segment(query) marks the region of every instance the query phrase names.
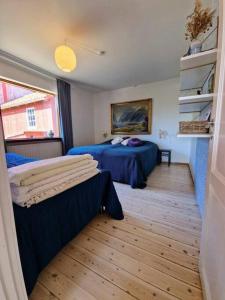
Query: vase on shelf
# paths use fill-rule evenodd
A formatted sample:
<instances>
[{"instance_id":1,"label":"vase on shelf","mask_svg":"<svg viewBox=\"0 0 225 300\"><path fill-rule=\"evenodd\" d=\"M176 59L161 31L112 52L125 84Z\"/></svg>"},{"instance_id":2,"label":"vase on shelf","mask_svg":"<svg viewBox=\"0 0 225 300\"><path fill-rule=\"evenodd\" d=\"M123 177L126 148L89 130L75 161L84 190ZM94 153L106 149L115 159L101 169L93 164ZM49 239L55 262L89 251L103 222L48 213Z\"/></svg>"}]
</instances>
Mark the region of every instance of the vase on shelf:
<instances>
[{"instance_id":1,"label":"vase on shelf","mask_svg":"<svg viewBox=\"0 0 225 300\"><path fill-rule=\"evenodd\" d=\"M196 39L194 40L192 40L190 47L190 54L196 54L201 52L202 50L202 42Z\"/></svg>"}]
</instances>

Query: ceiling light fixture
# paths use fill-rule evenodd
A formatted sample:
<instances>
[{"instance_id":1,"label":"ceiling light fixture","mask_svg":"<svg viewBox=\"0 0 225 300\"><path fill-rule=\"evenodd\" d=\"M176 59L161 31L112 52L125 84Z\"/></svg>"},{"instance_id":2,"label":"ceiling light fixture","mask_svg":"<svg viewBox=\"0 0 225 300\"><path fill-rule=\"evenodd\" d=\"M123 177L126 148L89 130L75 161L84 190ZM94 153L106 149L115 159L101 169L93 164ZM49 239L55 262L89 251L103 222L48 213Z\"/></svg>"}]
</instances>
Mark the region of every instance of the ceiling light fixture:
<instances>
[{"instance_id":1,"label":"ceiling light fixture","mask_svg":"<svg viewBox=\"0 0 225 300\"><path fill-rule=\"evenodd\" d=\"M77 42L79 47L82 49L83 49L89 52L90 53L94 54L98 56L102 56L106 54L106 51L105 50L101 50L89 47L89 46L82 44L84 43Z\"/></svg>"},{"instance_id":2,"label":"ceiling light fixture","mask_svg":"<svg viewBox=\"0 0 225 300\"><path fill-rule=\"evenodd\" d=\"M71 72L75 69L77 65L77 61L76 56L72 48L71 48L66 45L59 45L55 50L55 61L58 68L65 72Z\"/></svg>"},{"instance_id":3,"label":"ceiling light fixture","mask_svg":"<svg viewBox=\"0 0 225 300\"><path fill-rule=\"evenodd\" d=\"M75 69L77 65L77 61L76 56L73 49L71 47L67 46L67 41L65 38L65 43L62 45L58 46L55 50L55 60L57 67L61 70L65 72L71 72ZM106 51L92 48L79 42L77 42L79 46L78 47L98 56L102 56L106 54Z\"/></svg>"}]
</instances>

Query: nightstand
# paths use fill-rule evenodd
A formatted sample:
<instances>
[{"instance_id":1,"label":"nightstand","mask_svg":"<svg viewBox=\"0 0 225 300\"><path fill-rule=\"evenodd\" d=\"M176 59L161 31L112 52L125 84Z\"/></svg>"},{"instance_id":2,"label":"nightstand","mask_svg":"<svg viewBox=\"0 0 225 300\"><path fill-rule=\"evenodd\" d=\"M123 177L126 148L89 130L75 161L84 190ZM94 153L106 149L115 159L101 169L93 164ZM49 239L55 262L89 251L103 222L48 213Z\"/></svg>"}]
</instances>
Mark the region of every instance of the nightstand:
<instances>
[{"instance_id":1,"label":"nightstand","mask_svg":"<svg viewBox=\"0 0 225 300\"><path fill-rule=\"evenodd\" d=\"M159 149L160 155L160 164L162 161L162 157L167 157L168 161L168 166L170 166L171 162L171 150L167 149Z\"/></svg>"}]
</instances>

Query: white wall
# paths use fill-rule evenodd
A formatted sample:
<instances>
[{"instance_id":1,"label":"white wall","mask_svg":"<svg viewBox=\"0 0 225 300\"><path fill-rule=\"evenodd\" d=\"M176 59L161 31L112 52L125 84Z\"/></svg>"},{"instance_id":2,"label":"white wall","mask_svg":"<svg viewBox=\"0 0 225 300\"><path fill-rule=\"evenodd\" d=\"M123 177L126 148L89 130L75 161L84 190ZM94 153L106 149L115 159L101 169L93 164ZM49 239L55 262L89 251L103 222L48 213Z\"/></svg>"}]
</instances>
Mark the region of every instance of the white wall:
<instances>
[{"instance_id":1,"label":"white wall","mask_svg":"<svg viewBox=\"0 0 225 300\"><path fill-rule=\"evenodd\" d=\"M92 94L88 91L79 87L75 84L71 84L71 103L72 113L73 135L74 145L80 145L92 143L94 142L94 129L93 122L94 124L93 113L93 105ZM4 77L27 84L52 91L57 92L56 80L40 74L24 68L18 65L0 60L0 76Z\"/></svg>"},{"instance_id":2,"label":"white wall","mask_svg":"<svg viewBox=\"0 0 225 300\"><path fill-rule=\"evenodd\" d=\"M72 115L73 133L73 137L74 145L81 145L90 144L94 143L94 115L93 110L94 112L93 94L90 92L80 88L73 84L71 87L71 105Z\"/></svg>"},{"instance_id":3,"label":"white wall","mask_svg":"<svg viewBox=\"0 0 225 300\"><path fill-rule=\"evenodd\" d=\"M153 110L152 133L151 135L147 135L139 136L143 139L149 140L158 144L160 148L167 148L172 149L172 162L178 162L189 163L190 151L190 140L188 139L177 138L176 135L178 131L178 125L180 118L183 119L192 116L183 115L181 118L178 111L178 98L180 85L179 78L175 78L169 80L140 85L135 87L129 87L116 90L98 93L94 95L94 112L95 134L95 142L101 142L103 139L102 133L106 131L110 133L110 103L149 98L153 98ZM165 139L159 139L159 129L167 130L169 136Z\"/></svg>"}]
</instances>

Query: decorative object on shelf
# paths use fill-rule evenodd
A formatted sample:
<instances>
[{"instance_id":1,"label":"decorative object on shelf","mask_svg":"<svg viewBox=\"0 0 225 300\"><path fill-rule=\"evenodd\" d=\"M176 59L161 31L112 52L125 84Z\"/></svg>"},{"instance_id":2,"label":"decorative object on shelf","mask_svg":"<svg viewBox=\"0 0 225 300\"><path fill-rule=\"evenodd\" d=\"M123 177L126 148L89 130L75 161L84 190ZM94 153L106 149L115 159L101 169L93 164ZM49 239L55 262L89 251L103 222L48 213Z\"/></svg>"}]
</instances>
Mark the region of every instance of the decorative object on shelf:
<instances>
[{"instance_id":1,"label":"decorative object on shelf","mask_svg":"<svg viewBox=\"0 0 225 300\"><path fill-rule=\"evenodd\" d=\"M203 8L202 1L200 0L196 0L195 3L195 7L193 13L187 17L186 31L185 36L186 40L190 40L191 41L190 50L190 54L195 54L201 52L202 48L202 45L201 36L208 31L209 31L210 27L212 27L213 15L215 11L210 9L211 8Z\"/></svg>"},{"instance_id":2,"label":"decorative object on shelf","mask_svg":"<svg viewBox=\"0 0 225 300\"><path fill-rule=\"evenodd\" d=\"M76 56L72 48L71 48L66 45L59 45L55 50L55 61L58 68L65 72L71 72L76 68L77 64Z\"/></svg>"},{"instance_id":3,"label":"decorative object on shelf","mask_svg":"<svg viewBox=\"0 0 225 300\"><path fill-rule=\"evenodd\" d=\"M168 132L165 130L160 129L159 132L159 138L162 139L166 139L167 135L168 137Z\"/></svg>"},{"instance_id":4,"label":"decorative object on shelf","mask_svg":"<svg viewBox=\"0 0 225 300\"><path fill-rule=\"evenodd\" d=\"M202 50L202 43L201 41L196 39L197 40L192 40L190 47L190 54L196 54L201 52Z\"/></svg>"},{"instance_id":5,"label":"decorative object on shelf","mask_svg":"<svg viewBox=\"0 0 225 300\"><path fill-rule=\"evenodd\" d=\"M152 99L144 99L146 100L141 100L125 102L117 103L115 104L111 104L111 134L150 134L152 125Z\"/></svg>"},{"instance_id":6,"label":"decorative object on shelf","mask_svg":"<svg viewBox=\"0 0 225 300\"><path fill-rule=\"evenodd\" d=\"M205 134L209 132L209 122L207 121L183 121L179 122L179 133L182 134Z\"/></svg>"},{"instance_id":7,"label":"decorative object on shelf","mask_svg":"<svg viewBox=\"0 0 225 300\"><path fill-rule=\"evenodd\" d=\"M208 92L209 94L214 92L214 83L215 75L216 74L212 73L209 78L208 81Z\"/></svg>"},{"instance_id":8,"label":"decorative object on shelf","mask_svg":"<svg viewBox=\"0 0 225 300\"><path fill-rule=\"evenodd\" d=\"M210 118L212 110L212 104L210 104L202 110L200 114L199 119L201 121L210 121Z\"/></svg>"}]
</instances>

